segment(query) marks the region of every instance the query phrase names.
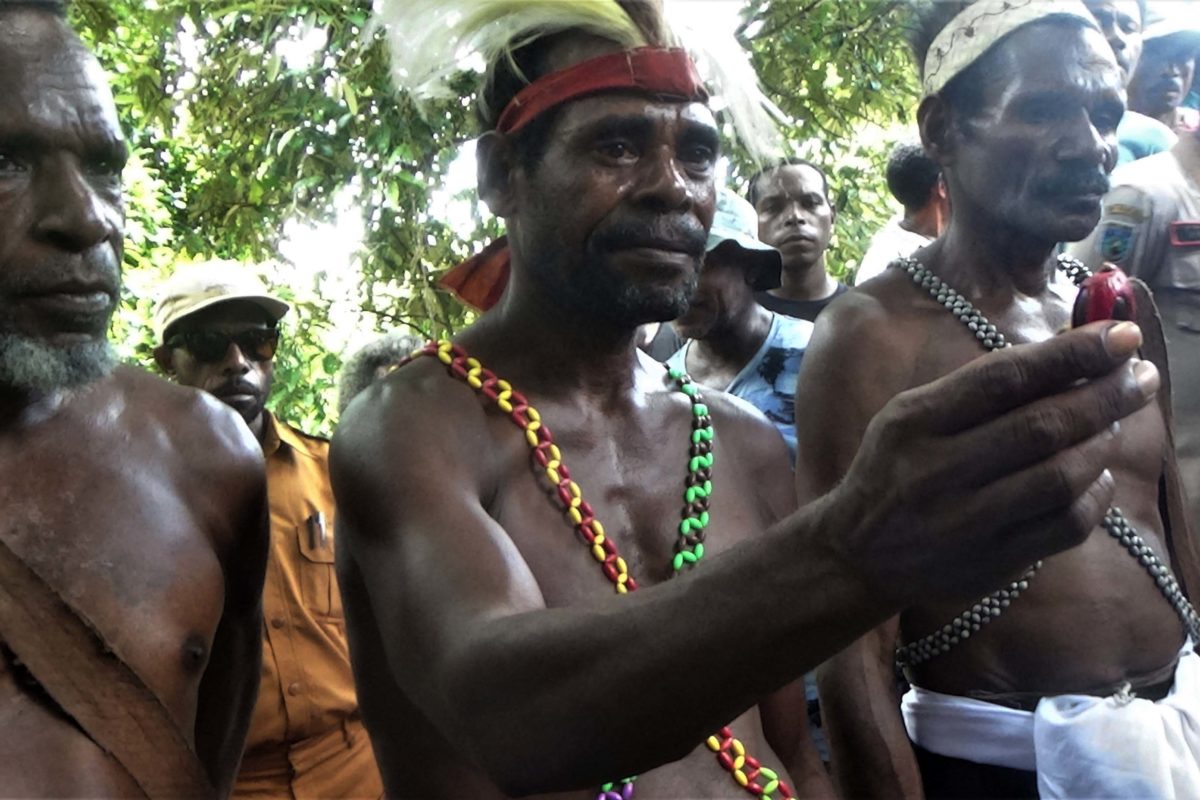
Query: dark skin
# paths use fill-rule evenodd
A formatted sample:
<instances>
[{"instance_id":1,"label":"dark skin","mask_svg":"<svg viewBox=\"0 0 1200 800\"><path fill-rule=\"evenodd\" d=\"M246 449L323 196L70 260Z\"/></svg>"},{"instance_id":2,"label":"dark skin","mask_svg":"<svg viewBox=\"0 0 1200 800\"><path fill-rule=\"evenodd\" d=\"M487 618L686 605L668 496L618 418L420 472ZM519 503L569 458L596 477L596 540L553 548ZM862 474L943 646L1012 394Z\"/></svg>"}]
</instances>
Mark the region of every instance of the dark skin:
<instances>
[{"instance_id":1,"label":"dark skin","mask_svg":"<svg viewBox=\"0 0 1200 800\"><path fill-rule=\"evenodd\" d=\"M1181 33L1154 39L1146 43L1140 62L1131 79L1128 88L1129 108L1159 120L1174 130L1178 127L1178 108L1188 93L1194 77L1197 52L1197 39L1195 34Z\"/></svg>"},{"instance_id":2,"label":"dark skin","mask_svg":"<svg viewBox=\"0 0 1200 800\"><path fill-rule=\"evenodd\" d=\"M431 360L418 361L377 383L349 410L334 441L331 464L343 544L338 557L357 685L389 795L494 797L538 793L591 798L600 782L638 773L640 797L728 797L733 785L700 742L730 720L749 750L777 770L802 762L804 719L788 697L780 714L771 695L921 594L967 597L1032 558L1076 544L1099 519L1112 494L1103 470L1110 424L1148 403L1157 383L1137 384L1127 360L1140 339L1136 328L1091 327L1016 357L1004 355L895 402L867 439L871 445L839 488L792 515L784 445L771 425L713 391L707 396L720 441L706 564L674 580L669 567L680 504L677 481L689 428L688 403L635 348L637 326L673 313L665 299L688 294L700 260L691 231L709 226L715 203L716 123L706 106L604 94L563 105L542 162L534 168L520 164L507 140L493 133L480 141L480 194L507 224L513 251L513 276L499 305L459 338L463 347L528 395L554 434L579 482L643 588L617 596L547 497L519 431ZM1038 466L983 468L986 486L972 499L998 527L981 526L967 542L948 537L945 522L908 502L933 488L891 470L898 457L914 458L939 437L1006 442L1012 433L995 419L1010 412L1018 419L1042 413L1074 423L1030 446ZM879 533L912 515L924 521L899 552L877 547ZM552 63L561 68L607 49L571 36L557 46ZM658 233L599 247L616 221ZM599 298L563 287L586 264ZM994 556L966 571L942 569L981 548ZM886 484L903 487L884 505L863 503ZM950 469L977 462L961 447L945 454ZM1059 494L1037 492L1052 471L1067 480ZM799 769L791 777L808 791L808 777Z\"/></svg>"},{"instance_id":3,"label":"dark skin","mask_svg":"<svg viewBox=\"0 0 1200 800\"><path fill-rule=\"evenodd\" d=\"M85 614L96 631L157 696L198 754L222 797L232 784L257 686L260 620L258 596L265 566L265 488L261 458L242 425L218 403L134 369L122 368L83 388L35 392L0 385L0 502L6 510L3 540ZM112 101L97 65L62 22L40 11L0 12L0 274L0 327L51 345L103 339L115 297L123 227L120 174L125 152ZM27 682L5 656L0 660L0 785L11 796L114 797L138 794L127 773Z\"/></svg>"},{"instance_id":4,"label":"dark skin","mask_svg":"<svg viewBox=\"0 0 1200 800\"><path fill-rule=\"evenodd\" d=\"M260 360L242 351L237 343L231 341L222 359L213 363L202 362L185 348L160 345L155 351L156 363L169 375L182 385L199 389L212 395L238 413L246 423L254 437L261 443L264 432L264 410L273 382L273 359ZM232 335L251 330L267 330L275 326L266 313L254 303L241 300L231 300L210 306L187 316L172 326L171 334L193 331L211 331Z\"/></svg>"},{"instance_id":5,"label":"dark skin","mask_svg":"<svg viewBox=\"0 0 1200 800\"><path fill-rule=\"evenodd\" d=\"M1137 66L1143 49L1141 8L1137 0L1083 0L1099 26L1112 50L1115 59L1121 71L1123 84L1127 85Z\"/></svg>"},{"instance_id":6,"label":"dark skin","mask_svg":"<svg viewBox=\"0 0 1200 800\"><path fill-rule=\"evenodd\" d=\"M823 179L817 170L807 165L784 165L759 178L756 207L759 217L759 239L779 250L783 259L782 285L770 292L777 297L794 300L819 300L830 296L837 290L837 283L826 271L825 253L831 239L836 212L829 200Z\"/></svg>"},{"instance_id":7,"label":"dark skin","mask_svg":"<svg viewBox=\"0 0 1200 800\"><path fill-rule=\"evenodd\" d=\"M936 238L945 230L950 214L949 199L943 182L939 180L931 190L925 204L917 209L905 208L905 216L900 224L905 229L929 238Z\"/></svg>"},{"instance_id":8,"label":"dark skin","mask_svg":"<svg viewBox=\"0 0 1200 800\"><path fill-rule=\"evenodd\" d=\"M752 285L755 270L760 268L757 256L728 241L719 245L706 256L699 283L688 311L673 323L681 336L693 340L687 351L686 370L700 384L724 390L729 386L762 345L770 329L772 314L755 301Z\"/></svg>"},{"instance_id":9,"label":"dark skin","mask_svg":"<svg viewBox=\"0 0 1200 800\"><path fill-rule=\"evenodd\" d=\"M1083 237L1100 217L1100 195L1078 182L1059 192L1047 191L1044 178L1072 171L1093 176L1111 168L1121 107L1120 74L1103 40L1093 31L1037 23L1016 31L998 47L996 74L1012 76L987 84L985 110L976 119L962 119L937 96L923 101L919 114L925 147L944 169L954 211L947 234L921 252L920 260L978 307L1016 346L1004 355L1058 339L1070 316L1070 303L1047 285L1055 242ZM914 669L913 683L942 693L964 695L972 691L1061 693L1094 689L1146 675L1171 664L1183 640L1180 622L1139 565L1099 527L1077 548L1049 559L1021 598L966 643ZM932 383L966 364L992 361L962 324L897 270L890 270L830 312L807 351L796 402L809 412L798 418L797 484L801 502L821 496L846 475L878 412L898 393ZM965 605L921 597L894 619L831 660L818 674L839 788L847 796L920 797L920 778L894 693L893 657L898 635L908 642L936 630L964 609ZM1162 415L1154 405L1123 420L1111 440L1106 474L1115 482L1115 502L1159 554L1166 555L1157 489L1166 448ZM984 522L964 499L977 485L975 472L948 473L935 451L897 468L932 475L940 489L924 498L930 509L954 508L958 537ZM1023 444L1050 434L1062 423L1034 417L1013 431L1014 440L996 449L975 451L987 460L1024 459ZM951 568L969 570L988 554L976 551ZM1142 362L1135 368L1139 380L1153 381L1154 367ZM993 590L1016 578L1017 570L986 590ZM821 423L836 412L837 426Z\"/></svg>"}]
</instances>

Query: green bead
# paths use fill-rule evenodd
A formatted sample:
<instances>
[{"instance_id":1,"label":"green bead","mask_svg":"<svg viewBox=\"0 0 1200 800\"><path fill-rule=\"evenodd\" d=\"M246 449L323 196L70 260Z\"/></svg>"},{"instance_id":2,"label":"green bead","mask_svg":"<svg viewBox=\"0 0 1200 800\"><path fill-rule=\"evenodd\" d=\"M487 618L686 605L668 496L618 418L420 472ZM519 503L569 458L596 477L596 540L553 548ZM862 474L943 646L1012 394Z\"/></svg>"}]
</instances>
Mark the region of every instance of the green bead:
<instances>
[{"instance_id":1,"label":"green bead","mask_svg":"<svg viewBox=\"0 0 1200 800\"><path fill-rule=\"evenodd\" d=\"M675 571L681 570L684 562L683 557L683 553L681 552L675 555L672 564Z\"/></svg>"},{"instance_id":2,"label":"green bead","mask_svg":"<svg viewBox=\"0 0 1200 800\"><path fill-rule=\"evenodd\" d=\"M668 370L668 376L673 380L678 381L686 377L686 375L683 371L673 368Z\"/></svg>"},{"instance_id":3,"label":"green bead","mask_svg":"<svg viewBox=\"0 0 1200 800\"><path fill-rule=\"evenodd\" d=\"M696 487L688 487L685 493L685 503L690 504L695 502L696 496Z\"/></svg>"},{"instance_id":4,"label":"green bead","mask_svg":"<svg viewBox=\"0 0 1200 800\"><path fill-rule=\"evenodd\" d=\"M693 415L698 418L706 416L709 414L709 410L706 404L702 403L695 403L693 406Z\"/></svg>"},{"instance_id":5,"label":"green bead","mask_svg":"<svg viewBox=\"0 0 1200 800\"><path fill-rule=\"evenodd\" d=\"M697 561L697 557L694 552L686 551L682 551L677 555L681 556L684 561L688 563L693 564Z\"/></svg>"},{"instance_id":6,"label":"green bead","mask_svg":"<svg viewBox=\"0 0 1200 800\"><path fill-rule=\"evenodd\" d=\"M704 543L697 543L694 549L695 557L697 561L703 558L704 554Z\"/></svg>"},{"instance_id":7,"label":"green bead","mask_svg":"<svg viewBox=\"0 0 1200 800\"><path fill-rule=\"evenodd\" d=\"M703 441L712 441L714 435L712 427L710 426L702 428L698 428L692 432L692 440L693 444L698 444Z\"/></svg>"},{"instance_id":8,"label":"green bead","mask_svg":"<svg viewBox=\"0 0 1200 800\"><path fill-rule=\"evenodd\" d=\"M686 395L693 398L697 395L698 391L697 387L691 383L685 383L678 388Z\"/></svg>"},{"instance_id":9,"label":"green bead","mask_svg":"<svg viewBox=\"0 0 1200 800\"><path fill-rule=\"evenodd\" d=\"M699 521L699 527L702 528L707 527L709 524L710 516L708 511L703 511L700 516Z\"/></svg>"},{"instance_id":10,"label":"green bead","mask_svg":"<svg viewBox=\"0 0 1200 800\"><path fill-rule=\"evenodd\" d=\"M711 496L713 489L713 485L711 480L706 480L703 489L705 496Z\"/></svg>"}]
</instances>

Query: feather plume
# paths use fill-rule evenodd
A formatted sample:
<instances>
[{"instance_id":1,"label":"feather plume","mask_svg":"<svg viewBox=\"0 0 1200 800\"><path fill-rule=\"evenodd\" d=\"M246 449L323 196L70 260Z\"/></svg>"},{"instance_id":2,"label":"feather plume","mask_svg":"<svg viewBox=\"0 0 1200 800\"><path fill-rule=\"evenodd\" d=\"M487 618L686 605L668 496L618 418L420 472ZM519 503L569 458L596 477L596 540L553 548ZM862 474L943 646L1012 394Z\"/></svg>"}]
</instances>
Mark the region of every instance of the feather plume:
<instances>
[{"instance_id":1,"label":"feather plume","mask_svg":"<svg viewBox=\"0 0 1200 800\"><path fill-rule=\"evenodd\" d=\"M665 7L669 24L688 49L712 95L710 104L714 110L726 114L739 140L752 157L763 163L777 161L784 153L780 127L791 123L785 113L762 92L757 74L746 52L728 26L714 25L712 19L697 13L698 2L673 2L667 0Z\"/></svg>"},{"instance_id":2,"label":"feather plume","mask_svg":"<svg viewBox=\"0 0 1200 800\"><path fill-rule=\"evenodd\" d=\"M769 162L783 153L778 127L787 118L762 92L748 56L729 30L717 30L706 16L669 0L640 0L648 18L666 16L661 27L664 41L648 42L643 30L648 20L635 21L617 0L376 0L373 24L384 29L392 60L392 75L396 88L409 94L420 107L421 101L452 98L451 79L464 70L484 71L486 65L508 58L523 46L544 36L571 30L599 36L625 48L680 43L690 51L714 96L714 108L725 111L743 145L755 158Z\"/></svg>"},{"instance_id":3,"label":"feather plume","mask_svg":"<svg viewBox=\"0 0 1200 800\"><path fill-rule=\"evenodd\" d=\"M624 48L644 46L646 41L636 24L614 0L376 0L375 24L384 26L392 60L392 74L396 87L411 94L416 101L451 97L450 80L457 74L479 63L492 64L542 36L575 29L610 40Z\"/></svg>"}]
</instances>

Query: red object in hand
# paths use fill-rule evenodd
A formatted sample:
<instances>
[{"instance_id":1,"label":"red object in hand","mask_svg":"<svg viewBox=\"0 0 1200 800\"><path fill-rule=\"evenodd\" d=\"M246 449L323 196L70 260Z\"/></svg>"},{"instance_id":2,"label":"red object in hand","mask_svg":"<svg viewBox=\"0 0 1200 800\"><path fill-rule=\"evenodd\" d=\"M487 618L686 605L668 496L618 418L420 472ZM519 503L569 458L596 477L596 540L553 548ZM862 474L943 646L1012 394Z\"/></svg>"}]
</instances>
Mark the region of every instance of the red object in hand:
<instances>
[{"instance_id":1,"label":"red object in hand","mask_svg":"<svg viewBox=\"0 0 1200 800\"><path fill-rule=\"evenodd\" d=\"M1120 269L1110 264L1105 264L1101 269L1083 281L1073 309L1072 323L1075 328L1091 322L1108 319L1133 321L1136 315L1136 304L1133 286L1126 274Z\"/></svg>"}]
</instances>

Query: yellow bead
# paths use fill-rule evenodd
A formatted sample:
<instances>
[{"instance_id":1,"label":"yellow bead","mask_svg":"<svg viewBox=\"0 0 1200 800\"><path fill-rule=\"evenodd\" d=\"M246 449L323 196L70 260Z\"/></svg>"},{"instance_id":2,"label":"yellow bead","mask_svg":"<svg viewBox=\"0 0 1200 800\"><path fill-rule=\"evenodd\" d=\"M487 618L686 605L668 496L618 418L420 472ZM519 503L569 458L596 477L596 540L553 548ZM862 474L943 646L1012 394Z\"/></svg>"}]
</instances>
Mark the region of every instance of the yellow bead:
<instances>
[{"instance_id":1,"label":"yellow bead","mask_svg":"<svg viewBox=\"0 0 1200 800\"><path fill-rule=\"evenodd\" d=\"M606 535L603 526L599 520L593 519L593 527L595 532L598 537L602 537Z\"/></svg>"},{"instance_id":2,"label":"yellow bead","mask_svg":"<svg viewBox=\"0 0 1200 800\"><path fill-rule=\"evenodd\" d=\"M557 486L560 481L560 476L556 469L550 468L548 467L546 470L547 477L551 483Z\"/></svg>"},{"instance_id":3,"label":"yellow bead","mask_svg":"<svg viewBox=\"0 0 1200 800\"><path fill-rule=\"evenodd\" d=\"M536 408L529 406L526 411L527 414L530 420L537 422L541 420L540 415Z\"/></svg>"},{"instance_id":4,"label":"yellow bead","mask_svg":"<svg viewBox=\"0 0 1200 800\"><path fill-rule=\"evenodd\" d=\"M473 375L468 374L466 381L472 388L477 390L482 387L482 381L477 377Z\"/></svg>"},{"instance_id":5,"label":"yellow bead","mask_svg":"<svg viewBox=\"0 0 1200 800\"><path fill-rule=\"evenodd\" d=\"M451 365L453 360L451 353L448 349L438 350L437 358L445 365Z\"/></svg>"},{"instance_id":6,"label":"yellow bead","mask_svg":"<svg viewBox=\"0 0 1200 800\"><path fill-rule=\"evenodd\" d=\"M731 744L733 752L736 756L741 757L745 755L745 750L744 746L737 738L733 739Z\"/></svg>"},{"instance_id":7,"label":"yellow bead","mask_svg":"<svg viewBox=\"0 0 1200 800\"><path fill-rule=\"evenodd\" d=\"M627 587L623 584L616 584L616 591L620 594L626 594L628 591Z\"/></svg>"},{"instance_id":8,"label":"yellow bead","mask_svg":"<svg viewBox=\"0 0 1200 800\"><path fill-rule=\"evenodd\" d=\"M621 573L627 573L627 567L626 563L622 557L618 557L616 561L616 566L617 570Z\"/></svg>"},{"instance_id":9,"label":"yellow bead","mask_svg":"<svg viewBox=\"0 0 1200 800\"><path fill-rule=\"evenodd\" d=\"M561 461L561 452L557 446L557 445L552 444L548 449L552 460L557 462Z\"/></svg>"},{"instance_id":10,"label":"yellow bead","mask_svg":"<svg viewBox=\"0 0 1200 800\"><path fill-rule=\"evenodd\" d=\"M745 787L748 785L749 781L744 772L738 769L733 772L733 776L735 780L740 786Z\"/></svg>"},{"instance_id":11,"label":"yellow bead","mask_svg":"<svg viewBox=\"0 0 1200 800\"><path fill-rule=\"evenodd\" d=\"M538 437L536 431L531 428L525 430L525 433L528 444L532 447L536 447L538 443Z\"/></svg>"},{"instance_id":12,"label":"yellow bead","mask_svg":"<svg viewBox=\"0 0 1200 800\"><path fill-rule=\"evenodd\" d=\"M577 507L571 507L567 509L567 514L573 525L581 525L583 518L581 513Z\"/></svg>"},{"instance_id":13,"label":"yellow bead","mask_svg":"<svg viewBox=\"0 0 1200 800\"><path fill-rule=\"evenodd\" d=\"M733 765L735 769L740 771L745 765L745 755L740 755L733 760Z\"/></svg>"},{"instance_id":14,"label":"yellow bead","mask_svg":"<svg viewBox=\"0 0 1200 800\"><path fill-rule=\"evenodd\" d=\"M598 544L592 545L592 554L596 560L602 562L605 560L606 554L604 548Z\"/></svg>"},{"instance_id":15,"label":"yellow bead","mask_svg":"<svg viewBox=\"0 0 1200 800\"><path fill-rule=\"evenodd\" d=\"M720 741L714 736L710 736L706 741L707 746L714 752L719 752L720 748Z\"/></svg>"},{"instance_id":16,"label":"yellow bead","mask_svg":"<svg viewBox=\"0 0 1200 800\"><path fill-rule=\"evenodd\" d=\"M512 404L505 399L501 398L496 401L498 406L505 414L511 414L513 410Z\"/></svg>"},{"instance_id":17,"label":"yellow bead","mask_svg":"<svg viewBox=\"0 0 1200 800\"><path fill-rule=\"evenodd\" d=\"M602 534L597 533L594 537L594 543L598 544L602 544L606 537Z\"/></svg>"}]
</instances>

